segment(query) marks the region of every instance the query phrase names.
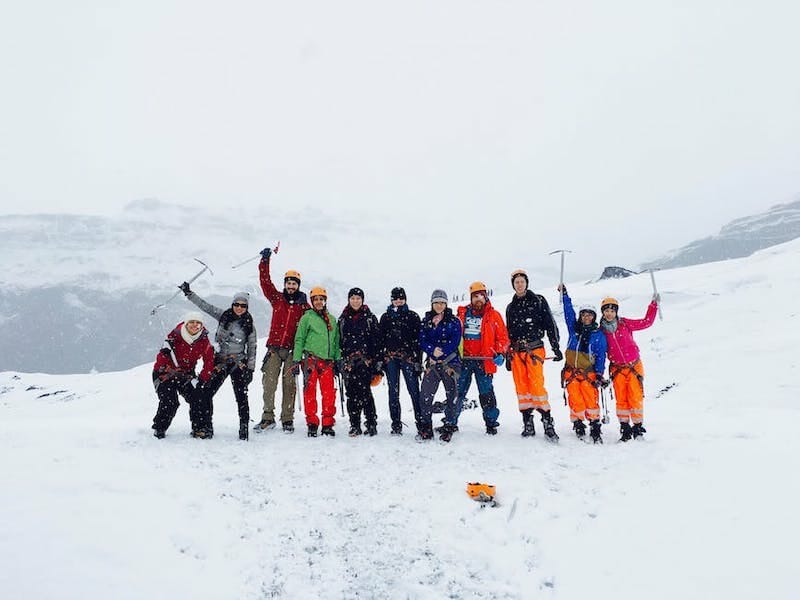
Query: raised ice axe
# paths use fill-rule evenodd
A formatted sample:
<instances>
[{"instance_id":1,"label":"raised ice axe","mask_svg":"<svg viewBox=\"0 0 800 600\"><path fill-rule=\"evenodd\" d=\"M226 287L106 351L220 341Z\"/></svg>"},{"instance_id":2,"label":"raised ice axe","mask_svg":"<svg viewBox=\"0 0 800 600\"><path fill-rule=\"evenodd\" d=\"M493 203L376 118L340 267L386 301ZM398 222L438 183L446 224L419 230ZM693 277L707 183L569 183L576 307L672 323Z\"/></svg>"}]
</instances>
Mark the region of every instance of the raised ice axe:
<instances>
[{"instance_id":1,"label":"raised ice axe","mask_svg":"<svg viewBox=\"0 0 800 600\"><path fill-rule=\"evenodd\" d=\"M653 291L654 296L658 295L654 274L654 271L651 269L649 270ZM657 303L659 319L663 321L663 316L661 308L661 303L660 301Z\"/></svg>"},{"instance_id":2,"label":"raised ice axe","mask_svg":"<svg viewBox=\"0 0 800 600\"><path fill-rule=\"evenodd\" d=\"M262 255L260 254L255 255L231 267L232 269L236 269L250 262L259 258ZM272 251L273 254L277 254L279 252L280 242L279 240L276 245Z\"/></svg>"},{"instance_id":3,"label":"raised ice axe","mask_svg":"<svg viewBox=\"0 0 800 600\"><path fill-rule=\"evenodd\" d=\"M200 277L207 269L213 276L213 272L207 264L200 260L196 258L193 259L202 265L204 267L195 275L186 282L190 284ZM150 314L152 315L156 314L157 311L165 306L181 293L180 289L172 295L169 299L153 308Z\"/></svg>"},{"instance_id":4,"label":"raised ice axe","mask_svg":"<svg viewBox=\"0 0 800 600\"><path fill-rule=\"evenodd\" d=\"M571 253L571 250L561 249L548 253L551 255L559 253L561 254L560 283L563 287L564 281L565 253ZM560 301L563 306L563 294L560 294Z\"/></svg>"}]
</instances>

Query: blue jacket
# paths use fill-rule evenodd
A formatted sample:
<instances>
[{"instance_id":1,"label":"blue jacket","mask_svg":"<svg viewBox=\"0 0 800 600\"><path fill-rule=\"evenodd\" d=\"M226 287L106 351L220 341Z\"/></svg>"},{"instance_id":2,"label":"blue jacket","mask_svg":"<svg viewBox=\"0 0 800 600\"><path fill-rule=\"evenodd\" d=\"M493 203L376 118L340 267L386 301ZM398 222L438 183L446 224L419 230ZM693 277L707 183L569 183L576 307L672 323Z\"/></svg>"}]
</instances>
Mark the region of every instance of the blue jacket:
<instances>
[{"instance_id":1,"label":"blue jacket","mask_svg":"<svg viewBox=\"0 0 800 600\"><path fill-rule=\"evenodd\" d=\"M455 357L450 360L450 364L456 364L460 363L458 348L461 341L462 329L460 320L455 316L450 308L445 308L444 317L435 327L432 320L436 313L429 310L422 321L419 337L421 350L427 354L430 359L435 360L432 353L436 347L441 347L443 354L442 359L455 352Z\"/></svg>"},{"instance_id":2,"label":"blue jacket","mask_svg":"<svg viewBox=\"0 0 800 600\"><path fill-rule=\"evenodd\" d=\"M577 317L570 298L566 293L563 295L564 307L564 315L569 334L569 340L567 346L567 351L578 352L588 356L589 360L594 362L594 371L599 375L604 374L607 349L607 344L606 337L602 329L599 327L589 335L588 348L584 348L582 353L579 350L579 338L576 328ZM567 367L575 367L575 364L569 364L569 357L567 357Z\"/></svg>"}]
</instances>

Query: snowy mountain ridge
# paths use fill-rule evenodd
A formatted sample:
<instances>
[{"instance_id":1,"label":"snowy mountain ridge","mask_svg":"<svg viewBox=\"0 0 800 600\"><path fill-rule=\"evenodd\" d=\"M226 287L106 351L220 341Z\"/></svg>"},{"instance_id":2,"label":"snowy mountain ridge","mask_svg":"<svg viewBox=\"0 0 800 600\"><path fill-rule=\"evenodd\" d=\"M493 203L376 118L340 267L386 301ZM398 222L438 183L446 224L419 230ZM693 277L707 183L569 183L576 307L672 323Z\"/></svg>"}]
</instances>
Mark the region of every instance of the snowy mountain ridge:
<instances>
[{"instance_id":1,"label":"snowy mountain ridge","mask_svg":"<svg viewBox=\"0 0 800 600\"><path fill-rule=\"evenodd\" d=\"M747 256L758 250L776 245L800 237L800 199L787 203L775 205L765 212L736 219L724 226L717 235L696 240L681 248L671 251L662 257L642 264L641 270L674 268Z\"/></svg>"}]
</instances>

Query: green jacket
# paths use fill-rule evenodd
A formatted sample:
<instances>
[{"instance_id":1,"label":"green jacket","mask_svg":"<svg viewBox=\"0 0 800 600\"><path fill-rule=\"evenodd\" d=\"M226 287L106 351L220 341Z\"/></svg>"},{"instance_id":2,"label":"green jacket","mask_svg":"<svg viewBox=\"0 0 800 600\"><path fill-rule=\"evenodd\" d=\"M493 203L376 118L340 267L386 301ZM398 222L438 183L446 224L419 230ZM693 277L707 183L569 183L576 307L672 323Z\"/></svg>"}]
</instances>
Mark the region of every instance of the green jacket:
<instances>
[{"instance_id":1,"label":"green jacket","mask_svg":"<svg viewBox=\"0 0 800 600\"><path fill-rule=\"evenodd\" d=\"M339 337L339 332L336 319L325 309L331 327L330 331L322 316L312 309L306 311L300 319L294 341L293 360L298 361L302 360L304 351L324 360L339 360L341 356Z\"/></svg>"}]
</instances>

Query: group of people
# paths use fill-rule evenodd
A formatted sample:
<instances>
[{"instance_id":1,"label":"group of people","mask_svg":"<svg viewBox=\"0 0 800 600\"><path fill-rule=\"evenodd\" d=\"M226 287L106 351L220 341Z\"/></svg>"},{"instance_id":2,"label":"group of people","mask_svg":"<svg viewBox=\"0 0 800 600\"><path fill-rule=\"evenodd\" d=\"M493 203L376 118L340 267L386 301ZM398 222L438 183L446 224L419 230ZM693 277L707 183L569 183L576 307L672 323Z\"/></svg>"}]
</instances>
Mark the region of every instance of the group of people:
<instances>
[{"instance_id":1,"label":"group of people","mask_svg":"<svg viewBox=\"0 0 800 600\"><path fill-rule=\"evenodd\" d=\"M591 442L603 443L599 397L602 389L612 383L622 442L643 436L644 371L633 333L654 323L660 297L655 293L643 319L618 318L619 302L611 297L601 300L601 319L593 306L580 306L577 315L564 284L559 285L569 337L565 352L561 353L559 331L545 297L530 290L528 275L522 269L511 273L512 298L505 311L505 320L492 305L486 285L475 281L469 288L469 303L452 312L445 290L433 290L429 309L422 318L408 307L404 288L392 288L390 305L379 318L369 309L362 288L354 287L348 292L348 303L337 320L328 310L326 289L314 286L307 295L301 291L301 273L291 270L285 272L282 291L277 289L270 276L271 249L263 249L258 269L261 289L273 308L265 358L262 364L263 412L254 430L260 432L277 427L275 400L278 384L282 380L282 400L279 418L284 432L294 433L294 414L298 380L302 379L302 398L308 437L335 436L336 382L346 401L350 437L377 435L377 413L372 388L387 377L392 436L404 434L399 395L401 376L412 402L417 440L452 440L466 397L474 377L487 435L497 435L499 411L492 378L503 364L512 374L525 437L535 436L534 415L539 412L544 434L549 441L558 441L544 376L545 360L565 361L561 377L576 437L585 439L588 423ZM153 379L160 403L152 425L155 437L163 438L177 410L179 393L188 402L193 437L213 437L213 396L230 375L238 410L240 440L249 439L248 387L254 375L257 340L247 293L237 293L225 311L201 299L185 281L180 287L189 301L218 322L213 349L201 312L190 312L169 334L154 364ZM434 398L441 383L445 393L442 424L433 428ZM552 354L548 357L543 338L547 337ZM197 375L195 366L202 357L203 367ZM604 377L608 357L609 378Z\"/></svg>"}]
</instances>

